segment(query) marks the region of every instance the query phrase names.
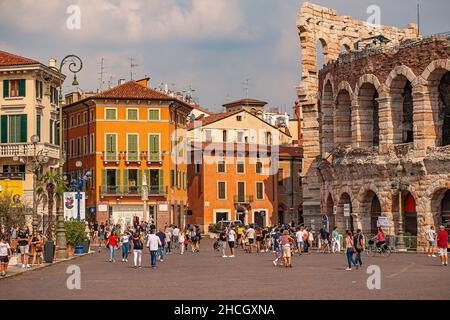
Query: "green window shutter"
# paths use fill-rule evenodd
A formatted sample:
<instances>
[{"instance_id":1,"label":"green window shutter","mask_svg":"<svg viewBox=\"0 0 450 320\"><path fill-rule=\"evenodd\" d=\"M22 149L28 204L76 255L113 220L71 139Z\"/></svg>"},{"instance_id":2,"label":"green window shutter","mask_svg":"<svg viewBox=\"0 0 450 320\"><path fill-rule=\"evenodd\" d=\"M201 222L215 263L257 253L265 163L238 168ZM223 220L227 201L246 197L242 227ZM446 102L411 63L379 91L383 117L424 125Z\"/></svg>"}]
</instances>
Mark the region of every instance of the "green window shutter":
<instances>
[{"instance_id":1,"label":"green window shutter","mask_svg":"<svg viewBox=\"0 0 450 320\"><path fill-rule=\"evenodd\" d=\"M127 149L128 155L128 160L137 161L138 159L138 155L137 150L138 152L138 136L136 135L128 135L128 151Z\"/></svg>"},{"instance_id":2,"label":"green window shutter","mask_svg":"<svg viewBox=\"0 0 450 320\"><path fill-rule=\"evenodd\" d=\"M159 120L159 110L149 110L149 120Z\"/></svg>"},{"instance_id":3,"label":"green window shutter","mask_svg":"<svg viewBox=\"0 0 450 320\"><path fill-rule=\"evenodd\" d=\"M159 169L159 192L160 194L164 193L164 173L162 169Z\"/></svg>"},{"instance_id":4,"label":"green window shutter","mask_svg":"<svg viewBox=\"0 0 450 320\"><path fill-rule=\"evenodd\" d=\"M124 187L123 191L124 193L128 193L129 191L129 180L128 169L125 168L123 171L123 183Z\"/></svg>"},{"instance_id":5,"label":"green window shutter","mask_svg":"<svg viewBox=\"0 0 450 320\"><path fill-rule=\"evenodd\" d=\"M21 135L20 142L27 142L27 137L28 139L27 132L27 115L25 114L20 116L20 121Z\"/></svg>"},{"instance_id":6,"label":"green window shutter","mask_svg":"<svg viewBox=\"0 0 450 320\"><path fill-rule=\"evenodd\" d=\"M36 116L36 134L39 138L40 142L41 140L41 116L42 115L38 114Z\"/></svg>"},{"instance_id":7,"label":"green window shutter","mask_svg":"<svg viewBox=\"0 0 450 320\"><path fill-rule=\"evenodd\" d=\"M120 192L120 184L121 186L120 179L120 169L116 169L116 191L117 193Z\"/></svg>"},{"instance_id":8,"label":"green window shutter","mask_svg":"<svg viewBox=\"0 0 450 320\"><path fill-rule=\"evenodd\" d=\"M18 80L19 86L19 96L21 97L25 97L26 95L26 84L25 79L20 79Z\"/></svg>"},{"instance_id":9,"label":"green window shutter","mask_svg":"<svg viewBox=\"0 0 450 320\"><path fill-rule=\"evenodd\" d=\"M53 144L53 122L54 121L50 120L49 125L49 138L50 144Z\"/></svg>"},{"instance_id":10,"label":"green window shutter","mask_svg":"<svg viewBox=\"0 0 450 320\"><path fill-rule=\"evenodd\" d=\"M8 98L9 96L9 80L3 80L3 96L4 98Z\"/></svg>"},{"instance_id":11,"label":"green window shutter","mask_svg":"<svg viewBox=\"0 0 450 320\"><path fill-rule=\"evenodd\" d=\"M1 125L0 123L1 131L1 143L7 143L8 139L8 116L6 115L1 115Z\"/></svg>"},{"instance_id":12,"label":"green window shutter","mask_svg":"<svg viewBox=\"0 0 450 320\"><path fill-rule=\"evenodd\" d=\"M158 161L160 159L159 150L159 135L152 134L151 136L150 134L150 160L154 161Z\"/></svg>"},{"instance_id":13,"label":"green window shutter","mask_svg":"<svg viewBox=\"0 0 450 320\"><path fill-rule=\"evenodd\" d=\"M170 173L170 184L173 189L174 183L174 170L171 170Z\"/></svg>"},{"instance_id":14,"label":"green window shutter","mask_svg":"<svg viewBox=\"0 0 450 320\"><path fill-rule=\"evenodd\" d=\"M146 181L147 182L147 186L151 186L150 175L150 169L146 169L145 171Z\"/></svg>"},{"instance_id":15,"label":"green window shutter","mask_svg":"<svg viewBox=\"0 0 450 320\"><path fill-rule=\"evenodd\" d=\"M140 187L142 186L142 175L143 173L141 169L138 169L137 178L137 186Z\"/></svg>"},{"instance_id":16,"label":"green window shutter","mask_svg":"<svg viewBox=\"0 0 450 320\"><path fill-rule=\"evenodd\" d=\"M107 169L102 169L102 173L101 190L102 192L106 192L107 180Z\"/></svg>"}]
</instances>

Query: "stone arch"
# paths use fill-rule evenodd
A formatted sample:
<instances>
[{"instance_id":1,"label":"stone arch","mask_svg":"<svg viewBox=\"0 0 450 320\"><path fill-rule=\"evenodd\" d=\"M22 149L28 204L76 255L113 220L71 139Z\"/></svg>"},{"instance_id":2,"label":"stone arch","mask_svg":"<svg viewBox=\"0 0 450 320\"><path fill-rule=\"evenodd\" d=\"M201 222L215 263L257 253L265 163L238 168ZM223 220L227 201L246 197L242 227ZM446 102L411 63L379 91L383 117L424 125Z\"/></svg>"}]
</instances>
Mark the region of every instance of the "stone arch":
<instances>
[{"instance_id":1,"label":"stone arch","mask_svg":"<svg viewBox=\"0 0 450 320\"><path fill-rule=\"evenodd\" d=\"M323 157L326 152L330 152L332 150L334 143L333 108L333 86L332 77L330 73L328 73L325 80L322 92L321 107L321 153Z\"/></svg>"},{"instance_id":2,"label":"stone arch","mask_svg":"<svg viewBox=\"0 0 450 320\"><path fill-rule=\"evenodd\" d=\"M357 146L365 148L374 146L377 147L380 141L380 125L379 106L378 99L380 95L380 90L381 86L379 81L375 75L371 74L367 74L360 77L355 87L355 98L357 101L355 113L356 113L356 126L355 131Z\"/></svg>"},{"instance_id":3,"label":"stone arch","mask_svg":"<svg viewBox=\"0 0 450 320\"><path fill-rule=\"evenodd\" d=\"M362 193L361 191L358 198L359 208L359 218L360 224L358 227L362 229L362 232L368 235L371 234L376 234L377 224L377 220L379 216L382 216L385 209L379 196L378 192L370 188L362 188Z\"/></svg>"},{"instance_id":4,"label":"stone arch","mask_svg":"<svg viewBox=\"0 0 450 320\"><path fill-rule=\"evenodd\" d=\"M386 81L386 87L389 93L390 100L388 108L388 126L387 135L389 135L389 142L396 144L401 143L408 143L414 141L414 137L417 133L414 122L413 93L412 83L416 78L413 72L406 66L402 65L394 68L390 73Z\"/></svg>"},{"instance_id":5,"label":"stone arch","mask_svg":"<svg viewBox=\"0 0 450 320\"><path fill-rule=\"evenodd\" d=\"M329 223L329 230L332 231L336 223L335 220L334 210L334 206L335 204L331 193L329 192L328 191L328 196L326 197L325 208L325 214L327 215Z\"/></svg>"},{"instance_id":6,"label":"stone arch","mask_svg":"<svg viewBox=\"0 0 450 320\"><path fill-rule=\"evenodd\" d=\"M392 84L396 77L403 75L409 82L413 83L416 77L414 73L409 67L404 65L399 65L401 66L396 66L389 74L386 80L385 84L388 89L391 88Z\"/></svg>"},{"instance_id":7,"label":"stone arch","mask_svg":"<svg viewBox=\"0 0 450 320\"><path fill-rule=\"evenodd\" d=\"M352 202L353 200L351 191L347 188L343 188L339 196L338 200L336 213L335 220L335 224L338 228L339 232L343 234L347 229L352 230L354 229L353 222L353 210L355 207ZM344 217L344 210L345 204L350 204L350 213L351 211L350 217Z\"/></svg>"},{"instance_id":8,"label":"stone arch","mask_svg":"<svg viewBox=\"0 0 450 320\"><path fill-rule=\"evenodd\" d=\"M316 66L318 72L325 65L329 62L330 58L329 53L329 45L328 45L330 42L328 38L324 35L320 33L316 36L315 44ZM322 60L322 62L320 65L320 60Z\"/></svg>"},{"instance_id":9,"label":"stone arch","mask_svg":"<svg viewBox=\"0 0 450 320\"><path fill-rule=\"evenodd\" d=\"M335 100L334 121L333 125L335 129L334 132L334 145L340 145L349 147L352 143L352 98L353 94L350 85L345 80L339 84L338 89Z\"/></svg>"},{"instance_id":10,"label":"stone arch","mask_svg":"<svg viewBox=\"0 0 450 320\"><path fill-rule=\"evenodd\" d=\"M353 90L348 82L344 80L339 83L335 91L334 90L335 97L334 95L334 100L336 100L338 92L342 90L346 90L349 94L352 101L354 96Z\"/></svg>"},{"instance_id":11,"label":"stone arch","mask_svg":"<svg viewBox=\"0 0 450 320\"><path fill-rule=\"evenodd\" d=\"M405 236L407 233L413 236L417 236L418 226L418 222L417 203L417 199L411 191L407 191L402 198L402 204L403 208L402 209L404 220L404 228Z\"/></svg>"},{"instance_id":12,"label":"stone arch","mask_svg":"<svg viewBox=\"0 0 450 320\"><path fill-rule=\"evenodd\" d=\"M441 146L450 144L450 59L439 59L433 61L426 67L421 76L425 84L423 87L425 95L419 95L422 100L419 105L422 106L423 114L423 122L420 123L422 131L426 131L423 135L424 142L424 146Z\"/></svg>"},{"instance_id":13,"label":"stone arch","mask_svg":"<svg viewBox=\"0 0 450 320\"><path fill-rule=\"evenodd\" d=\"M353 45L352 41L347 37L344 37L344 38L340 40L340 49L344 49L345 51L345 53L347 53L352 49Z\"/></svg>"}]
</instances>

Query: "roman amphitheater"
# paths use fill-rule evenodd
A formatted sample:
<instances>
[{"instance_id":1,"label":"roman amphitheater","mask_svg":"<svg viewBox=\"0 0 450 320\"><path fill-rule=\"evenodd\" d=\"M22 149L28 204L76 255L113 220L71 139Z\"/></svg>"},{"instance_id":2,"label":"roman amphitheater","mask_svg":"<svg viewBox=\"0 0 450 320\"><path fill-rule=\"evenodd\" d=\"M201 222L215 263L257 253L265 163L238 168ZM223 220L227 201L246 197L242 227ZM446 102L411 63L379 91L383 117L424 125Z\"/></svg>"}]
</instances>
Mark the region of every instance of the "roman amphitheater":
<instances>
[{"instance_id":1,"label":"roman amphitheater","mask_svg":"<svg viewBox=\"0 0 450 320\"><path fill-rule=\"evenodd\" d=\"M302 72L298 95L302 113L304 160L303 172L304 216L306 224L318 225L323 219L328 219L329 227L337 226L340 230L361 228L367 235L376 232L378 216L390 217L391 225L385 229L388 234L397 236L399 246L408 239L402 235L415 237L414 244L420 251L425 245L425 231L432 225L443 223L450 227L450 39L446 34L422 37L414 23L403 29L386 26L376 26L344 16L337 16L336 11L309 3L303 3L297 23L302 51ZM318 71L316 43L322 44L325 66Z\"/></svg>"}]
</instances>

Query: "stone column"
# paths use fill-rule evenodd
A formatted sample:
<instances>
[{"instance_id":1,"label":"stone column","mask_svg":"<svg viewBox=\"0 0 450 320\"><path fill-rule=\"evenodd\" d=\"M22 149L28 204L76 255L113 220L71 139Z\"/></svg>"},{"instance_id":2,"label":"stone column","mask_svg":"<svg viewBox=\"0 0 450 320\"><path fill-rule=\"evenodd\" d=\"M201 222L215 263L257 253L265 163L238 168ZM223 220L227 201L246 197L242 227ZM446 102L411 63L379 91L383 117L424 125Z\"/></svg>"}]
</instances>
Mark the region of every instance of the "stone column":
<instances>
[{"instance_id":1,"label":"stone column","mask_svg":"<svg viewBox=\"0 0 450 320\"><path fill-rule=\"evenodd\" d=\"M379 106L379 121L380 133L379 148L381 152L386 152L389 144L393 143L393 124L390 112L390 105L391 101L389 97L385 96L381 96L377 99Z\"/></svg>"},{"instance_id":2,"label":"stone column","mask_svg":"<svg viewBox=\"0 0 450 320\"><path fill-rule=\"evenodd\" d=\"M438 101L438 92L431 94L425 90L424 86L418 85L413 90L413 114L414 136L414 149L421 150L426 150L427 146L436 146L436 133L433 115L432 101Z\"/></svg>"}]
</instances>

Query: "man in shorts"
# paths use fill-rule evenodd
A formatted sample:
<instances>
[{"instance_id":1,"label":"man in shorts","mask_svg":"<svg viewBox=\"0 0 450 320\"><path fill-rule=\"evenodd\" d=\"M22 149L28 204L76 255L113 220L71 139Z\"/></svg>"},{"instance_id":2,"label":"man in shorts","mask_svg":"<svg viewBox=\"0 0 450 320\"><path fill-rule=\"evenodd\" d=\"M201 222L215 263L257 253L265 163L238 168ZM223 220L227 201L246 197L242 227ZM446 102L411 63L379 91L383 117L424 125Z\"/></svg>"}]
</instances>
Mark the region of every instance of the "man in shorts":
<instances>
[{"instance_id":1,"label":"man in shorts","mask_svg":"<svg viewBox=\"0 0 450 320\"><path fill-rule=\"evenodd\" d=\"M235 250L236 232L231 228L229 227L227 230L226 235L227 233L228 243L230 248L231 254L232 255L228 256L232 258L236 256L234 254Z\"/></svg>"},{"instance_id":2,"label":"man in shorts","mask_svg":"<svg viewBox=\"0 0 450 320\"><path fill-rule=\"evenodd\" d=\"M436 257L436 255L434 253L435 249L435 245L436 233L434 229L434 226L431 225L429 231L428 229L426 233L427 243L427 250L428 256Z\"/></svg>"},{"instance_id":3,"label":"man in shorts","mask_svg":"<svg viewBox=\"0 0 450 320\"><path fill-rule=\"evenodd\" d=\"M296 236L296 240L298 252L299 255L301 255L303 246L303 227L299 227L298 230L295 235Z\"/></svg>"},{"instance_id":4,"label":"man in shorts","mask_svg":"<svg viewBox=\"0 0 450 320\"><path fill-rule=\"evenodd\" d=\"M441 261L442 266L448 266L448 257L447 253L448 243L448 233L445 229L444 225L440 225L440 231L437 238L437 244Z\"/></svg>"},{"instance_id":5,"label":"man in shorts","mask_svg":"<svg viewBox=\"0 0 450 320\"><path fill-rule=\"evenodd\" d=\"M22 268L29 268L31 267L28 263L29 250L30 236L28 232L23 228L21 228L17 236L18 237L18 241L19 249L21 254Z\"/></svg>"},{"instance_id":6,"label":"man in shorts","mask_svg":"<svg viewBox=\"0 0 450 320\"><path fill-rule=\"evenodd\" d=\"M249 253L252 253L253 249L253 247L255 236L255 231L252 224L250 226L247 230L246 234L248 239L249 245Z\"/></svg>"},{"instance_id":7,"label":"man in shorts","mask_svg":"<svg viewBox=\"0 0 450 320\"><path fill-rule=\"evenodd\" d=\"M12 252L11 248L9 244L6 240L4 236L1 236L0 239L0 276L5 277L10 257L11 257L12 253Z\"/></svg>"}]
</instances>

